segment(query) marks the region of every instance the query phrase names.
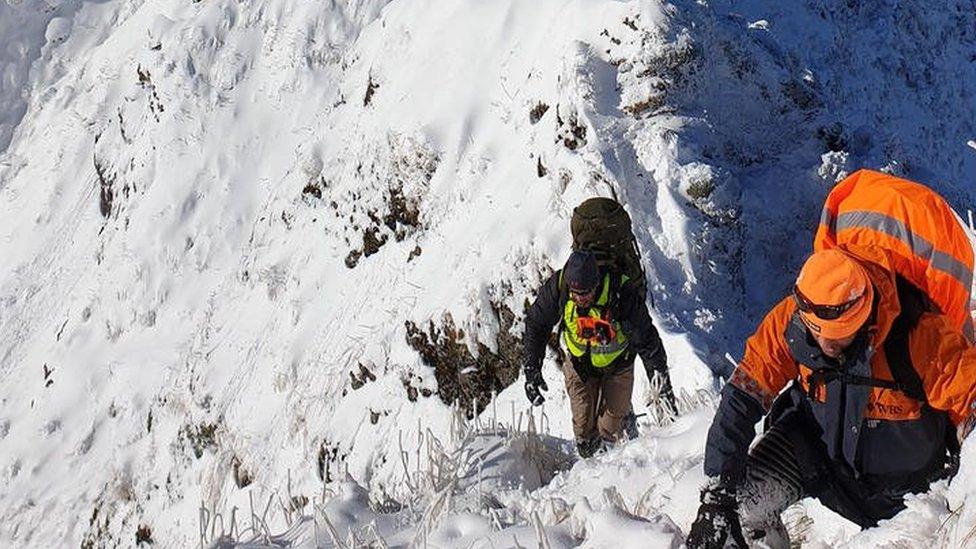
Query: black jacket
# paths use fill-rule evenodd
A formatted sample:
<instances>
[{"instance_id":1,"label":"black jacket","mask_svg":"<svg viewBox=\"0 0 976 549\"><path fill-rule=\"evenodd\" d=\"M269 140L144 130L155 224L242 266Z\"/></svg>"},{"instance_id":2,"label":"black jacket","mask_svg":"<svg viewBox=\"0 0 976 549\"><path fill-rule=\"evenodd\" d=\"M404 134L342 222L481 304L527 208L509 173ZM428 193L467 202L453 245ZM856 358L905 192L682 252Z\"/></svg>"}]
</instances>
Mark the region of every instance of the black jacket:
<instances>
[{"instance_id":1,"label":"black jacket","mask_svg":"<svg viewBox=\"0 0 976 549\"><path fill-rule=\"evenodd\" d=\"M658 332L653 324L642 296L633 286L625 284L612 290L618 293L611 306L611 315L619 322L628 340L628 350L607 367L598 369L589 364L588 354L580 359L573 357L575 369L583 376L592 376L617 371L632 364L635 354L640 356L649 374L656 371L664 374L667 380L667 356ZM560 271L556 271L543 285L538 295L526 314L525 323L523 369L528 374L540 371L545 354L546 345L553 328L561 319L568 296L559 290Z\"/></svg>"}]
</instances>

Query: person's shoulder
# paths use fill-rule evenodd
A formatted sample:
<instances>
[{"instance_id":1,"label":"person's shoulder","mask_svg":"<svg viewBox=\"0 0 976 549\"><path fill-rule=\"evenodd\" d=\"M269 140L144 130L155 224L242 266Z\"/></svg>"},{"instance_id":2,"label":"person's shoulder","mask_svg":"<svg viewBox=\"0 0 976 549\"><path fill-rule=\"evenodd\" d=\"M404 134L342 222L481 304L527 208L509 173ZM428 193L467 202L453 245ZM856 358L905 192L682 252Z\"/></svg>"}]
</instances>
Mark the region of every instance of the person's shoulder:
<instances>
[{"instance_id":1,"label":"person's shoulder","mask_svg":"<svg viewBox=\"0 0 976 549\"><path fill-rule=\"evenodd\" d=\"M792 296L788 295L783 298L775 305L771 308L762 321L763 325L780 327L785 326L789 323L793 315L797 311L796 303Z\"/></svg>"}]
</instances>

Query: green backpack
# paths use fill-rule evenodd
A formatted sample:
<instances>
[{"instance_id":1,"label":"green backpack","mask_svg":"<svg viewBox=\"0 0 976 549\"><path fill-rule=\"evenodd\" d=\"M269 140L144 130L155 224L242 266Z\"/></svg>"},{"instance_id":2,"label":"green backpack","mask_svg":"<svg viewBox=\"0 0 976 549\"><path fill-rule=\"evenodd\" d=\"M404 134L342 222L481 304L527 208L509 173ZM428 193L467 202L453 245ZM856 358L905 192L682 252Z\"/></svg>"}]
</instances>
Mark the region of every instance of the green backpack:
<instances>
[{"instance_id":1,"label":"green backpack","mask_svg":"<svg viewBox=\"0 0 976 549\"><path fill-rule=\"evenodd\" d=\"M646 279L641 263L641 256L632 229L631 218L621 204L611 198L595 197L586 200L574 209L570 224L573 241L572 248L576 251L585 250L594 253L601 268L609 270L615 276L625 275L629 278L626 283L637 288L642 297L646 296Z\"/></svg>"}]
</instances>

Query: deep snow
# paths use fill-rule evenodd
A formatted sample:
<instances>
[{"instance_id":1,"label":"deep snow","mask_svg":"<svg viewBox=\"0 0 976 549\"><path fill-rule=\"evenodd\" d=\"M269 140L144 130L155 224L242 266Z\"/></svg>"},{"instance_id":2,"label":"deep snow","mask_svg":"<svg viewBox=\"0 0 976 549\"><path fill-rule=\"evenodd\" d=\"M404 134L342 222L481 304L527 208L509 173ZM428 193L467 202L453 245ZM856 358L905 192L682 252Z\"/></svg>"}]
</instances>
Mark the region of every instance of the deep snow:
<instances>
[{"instance_id":1,"label":"deep snow","mask_svg":"<svg viewBox=\"0 0 976 549\"><path fill-rule=\"evenodd\" d=\"M793 271L809 250L820 201L835 180L863 164L930 182L962 212L973 202L976 159L971 101L976 88L976 11L970 2L722 2L393 0L273 1L7 0L0 4L0 454L0 540L5 546L130 545L149 536L157 545L183 547L214 540L221 530L206 514L237 515L236 539L267 532L307 544L339 545L326 530L330 522L344 544L350 528L363 539L457 547L528 545L678 545L696 510L702 448L717 385L710 372L726 373L758 318L787 288ZM524 433L528 421L520 381L501 392L476 425L462 428L437 393L439 381L407 341L406 321L445 329L448 315L472 350L501 351L499 304L519 315L536 285L568 255L571 207L593 194L618 196L631 212L677 385L689 394L686 411L672 427L645 423L643 437L557 474L546 486L519 486L515 479L565 469L571 429L557 370L546 368L550 388L542 437ZM973 546L972 472L965 462L957 481L914 499L906 513L862 534L811 501L791 511L791 525L810 547ZM455 469L424 476L426 453L436 439L444 445L434 464L462 455L491 464L480 488L451 479L471 472ZM642 411L647 382L639 378L634 404ZM492 501L469 496L492 491Z\"/></svg>"}]
</instances>

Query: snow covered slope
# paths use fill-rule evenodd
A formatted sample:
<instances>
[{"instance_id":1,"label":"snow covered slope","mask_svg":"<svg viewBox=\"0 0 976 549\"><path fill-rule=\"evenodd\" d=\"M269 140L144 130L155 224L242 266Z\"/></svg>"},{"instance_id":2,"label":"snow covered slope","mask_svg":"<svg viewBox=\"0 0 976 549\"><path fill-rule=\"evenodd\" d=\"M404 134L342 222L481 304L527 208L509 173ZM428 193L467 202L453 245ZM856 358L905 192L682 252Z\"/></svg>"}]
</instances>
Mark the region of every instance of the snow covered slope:
<instances>
[{"instance_id":1,"label":"snow covered slope","mask_svg":"<svg viewBox=\"0 0 976 549\"><path fill-rule=\"evenodd\" d=\"M410 503L382 536L443 535L438 545L468 546L479 538L526 541L546 530L563 545L610 543L606 529L627 527L673 545L693 517L710 398L690 398L686 416L598 459L579 464L546 487L501 488L501 518L474 504L438 534L430 515L440 491L416 495L406 472L421 468L420 450L451 433L450 402L467 412L492 406L515 425L525 406L517 376L521 312L537 284L568 255L571 208L590 195L617 196L631 212L679 388L713 391L712 372L726 373L746 334L784 289L809 247L820 201L833 181L860 165L884 168L934 184L961 210L973 199L976 130L970 109L976 81L974 13L969 4L770 2L539 0L156 1L6 0L0 6L0 472L0 543L24 546L125 546L147 539L169 548L198 544L203 510L244 515L271 502L267 530L304 536L322 491L346 494L333 502L380 515ZM571 431L557 372L549 367L548 472L559 470ZM897 524L856 536L813 507L812 546L901 539ZM976 520L961 507L955 529L913 528L911 541L961 540ZM542 502L585 498L596 506L574 512L575 520L604 526L562 528L566 514L541 512ZM956 510L976 484L964 480L948 490ZM937 522L940 492L932 492L919 512ZM526 472L514 467L498 474L509 481ZM647 381L640 380L635 401L641 408ZM346 526L366 526L368 512ZM614 486L625 504L604 491Z\"/></svg>"}]
</instances>

